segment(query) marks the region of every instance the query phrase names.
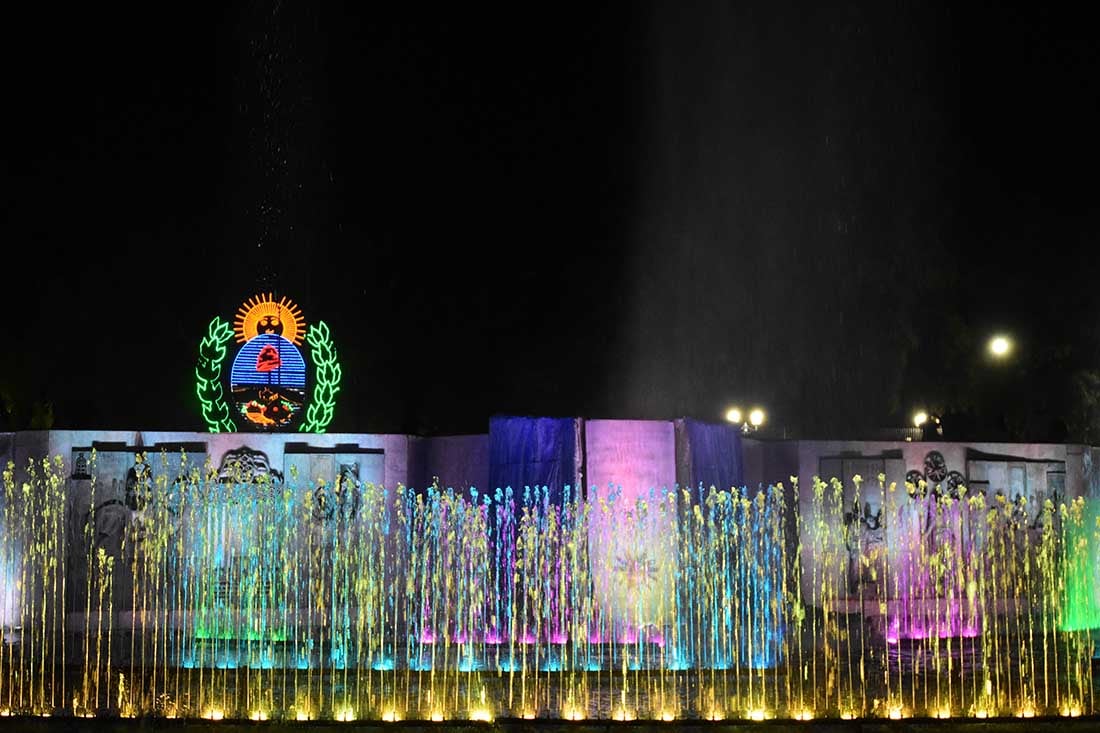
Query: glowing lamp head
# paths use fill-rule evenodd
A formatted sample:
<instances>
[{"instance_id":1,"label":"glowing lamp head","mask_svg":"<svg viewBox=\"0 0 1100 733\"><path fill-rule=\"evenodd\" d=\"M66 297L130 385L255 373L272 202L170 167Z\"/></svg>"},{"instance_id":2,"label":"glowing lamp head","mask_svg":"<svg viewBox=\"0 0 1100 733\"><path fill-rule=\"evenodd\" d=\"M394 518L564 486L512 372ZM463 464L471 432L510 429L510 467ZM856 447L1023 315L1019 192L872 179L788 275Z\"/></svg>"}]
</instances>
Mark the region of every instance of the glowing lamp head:
<instances>
[{"instance_id":1,"label":"glowing lamp head","mask_svg":"<svg viewBox=\"0 0 1100 733\"><path fill-rule=\"evenodd\" d=\"M732 407L725 413L725 418L729 423L740 424L743 422L743 416L741 410L736 407Z\"/></svg>"},{"instance_id":2,"label":"glowing lamp head","mask_svg":"<svg viewBox=\"0 0 1100 733\"><path fill-rule=\"evenodd\" d=\"M914 413L912 420L915 427L921 427L928 422L929 416L924 410L920 410Z\"/></svg>"},{"instance_id":3,"label":"glowing lamp head","mask_svg":"<svg viewBox=\"0 0 1100 733\"><path fill-rule=\"evenodd\" d=\"M766 415L763 409L759 408L753 408L749 414L749 422L755 427L759 427L766 421Z\"/></svg>"},{"instance_id":4,"label":"glowing lamp head","mask_svg":"<svg viewBox=\"0 0 1100 733\"><path fill-rule=\"evenodd\" d=\"M995 335L989 340L988 347L990 354L996 358L1003 358L1008 356L1012 349L1012 342L1007 336L1001 335Z\"/></svg>"}]
</instances>

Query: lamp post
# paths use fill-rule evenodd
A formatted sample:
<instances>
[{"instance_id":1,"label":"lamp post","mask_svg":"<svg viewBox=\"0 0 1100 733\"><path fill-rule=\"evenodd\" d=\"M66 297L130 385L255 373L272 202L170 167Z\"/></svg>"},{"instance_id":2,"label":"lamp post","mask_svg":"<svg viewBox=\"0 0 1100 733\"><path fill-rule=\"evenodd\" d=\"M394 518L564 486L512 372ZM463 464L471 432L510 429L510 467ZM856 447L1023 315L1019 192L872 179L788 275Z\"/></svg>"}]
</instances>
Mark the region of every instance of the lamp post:
<instances>
[{"instance_id":1,"label":"lamp post","mask_svg":"<svg viewBox=\"0 0 1100 733\"><path fill-rule=\"evenodd\" d=\"M988 340L987 348L991 356L997 360L1004 360L1010 355L1013 349L1013 342L1007 335L1001 334L995 334Z\"/></svg>"},{"instance_id":2,"label":"lamp post","mask_svg":"<svg viewBox=\"0 0 1100 733\"><path fill-rule=\"evenodd\" d=\"M943 427L939 415L930 414L921 408L915 412L912 419L914 426L922 431L922 440L926 424L933 424L935 431L938 436L943 436Z\"/></svg>"},{"instance_id":3,"label":"lamp post","mask_svg":"<svg viewBox=\"0 0 1100 733\"><path fill-rule=\"evenodd\" d=\"M766 419L766 414L762 408L756 407L751 410L749 416L749 422L753 430L759 429L764 423Z\"/></svg>"},{"instance_id":4,"label":"lamp post","mask_svg":"<svg viewBox=\"0 0 1100 733\"><path fill-rule=\"evenodd\" d=\"M742 433L745 434L756 431L766 422L767 416L765 411L760 407L753 407L746 416L739 407L734 406L728 409L725 415L727 421L739 426Z\"/></svg>"}]
</instances>

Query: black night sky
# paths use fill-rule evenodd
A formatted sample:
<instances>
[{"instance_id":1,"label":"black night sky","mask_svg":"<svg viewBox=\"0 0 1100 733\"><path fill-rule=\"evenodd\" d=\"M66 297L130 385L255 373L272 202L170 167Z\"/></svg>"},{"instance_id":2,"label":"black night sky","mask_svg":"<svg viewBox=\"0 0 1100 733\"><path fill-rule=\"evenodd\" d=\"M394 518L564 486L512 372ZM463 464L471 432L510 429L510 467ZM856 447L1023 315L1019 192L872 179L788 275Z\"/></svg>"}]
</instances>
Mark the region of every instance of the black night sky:
<instances>
[{"instance_id":1,"label":"black night sky","mask_svg":"<svg viewBox=\"0 0 1100 733\"><path fill-rule=\"evenodd\" d=\"M332 431L436 434L484 432L492 414L718 420L730 403L765 405L776 435L855 437L906 424L915 406L943 414L946 438L1100 441L1100 260L1097 256L1097 39L1084 14L1036 2L1023 9L941 2L733 3L512 4L480 9L465 4L385 10L374 3L287 2L232 5L106 3L14 13L5 19L5 226L2 265L6 336L0 373L7 430L51 423L57 428L204 429L193 388L197 345L211 317L232 318L239 304L261 288L289 297L332 328L345 374ZM982 347L997 329L1016 338L1012 359L991 364Z\"/></svg>"}]
</instances>

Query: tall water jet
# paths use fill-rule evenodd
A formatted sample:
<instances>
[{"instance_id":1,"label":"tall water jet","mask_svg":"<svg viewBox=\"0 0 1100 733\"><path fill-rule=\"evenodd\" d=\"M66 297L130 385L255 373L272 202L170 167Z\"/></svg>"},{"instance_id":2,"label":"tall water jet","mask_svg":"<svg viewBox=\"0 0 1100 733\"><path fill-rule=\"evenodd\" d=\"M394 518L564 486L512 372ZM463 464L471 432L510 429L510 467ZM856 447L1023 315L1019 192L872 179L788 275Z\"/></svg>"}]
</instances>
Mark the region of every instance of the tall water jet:
<instances>
[{"instance_id":1,"label":"tall water jet","mask_svg":"<svg viewBox=\"0 0 1100 733\"><path fill-rule=\"evenodd\" d=\"M33 461L18 484L12 466L5 474L0 552L4 641L0 651L0 708L18 713L312 720L546 718L578 719L784 718L1094 714L1091 608L1096 521L1084 499L1041 505L917 482L904 486L859 477L750 488L659 487L626 498L621 486L499 488L384 487L341 472L333 482L193 464L187 455L138 455L126 482L66 484L61 461Z\"/></svg>"}]
</instances>

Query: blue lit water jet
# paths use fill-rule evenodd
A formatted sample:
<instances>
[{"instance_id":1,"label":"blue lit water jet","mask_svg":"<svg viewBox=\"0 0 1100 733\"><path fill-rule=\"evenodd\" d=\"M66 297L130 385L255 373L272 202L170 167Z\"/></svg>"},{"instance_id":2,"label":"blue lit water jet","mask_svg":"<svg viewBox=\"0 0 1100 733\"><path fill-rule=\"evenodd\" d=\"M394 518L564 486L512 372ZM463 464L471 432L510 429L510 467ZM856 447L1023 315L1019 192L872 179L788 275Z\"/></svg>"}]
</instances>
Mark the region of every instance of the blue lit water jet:
<instances>
[{"instance_id":1,"label":"blue lit water jet","mask_svg":"<svg viewBox=\"0 0 1100 733\"><path fill-rule=\"evenodd\" d=\"M576 492L566 487L555 502L544 486L493 491L297 485L295 480L228 481L196 467L171 487L152 470L144 476L120 547L95 547L91 533L70 538L61 532L62 484L45 467L25 502L12 482L5 487L3 523L14 536L0 547L0 570L9 581L0 668L0 704L19 713L200 716L215 710L226 717L458 719L490 715L606 718L829 717L938 713L985 715L1027 711L1094 711L1091 631L1066 628L1065 548L1053 508L1049 528L1036 536L1010 507L934 497L900 504L880 489L900 529L909 515L969 526L962 543L891 548L905 559L875 580L883 596L864 602L847 591L843 491L839 483L817 482L810 504L792 503L784 486L722 491L706 487L653 489L628 504L615 487ZM81 586L66 589L52 552L74 557L87 569ZM118 511L92 495L88 513ZM64 629L56 598L70 599ZM1017 590L1034 601L1028 608L1012 600ZM1018 562L1021 546L1034 554L1033 562ZM1079 507L1062 509L1068 522Z\"/></svg>"}]
</instances>

